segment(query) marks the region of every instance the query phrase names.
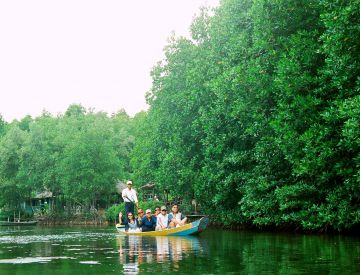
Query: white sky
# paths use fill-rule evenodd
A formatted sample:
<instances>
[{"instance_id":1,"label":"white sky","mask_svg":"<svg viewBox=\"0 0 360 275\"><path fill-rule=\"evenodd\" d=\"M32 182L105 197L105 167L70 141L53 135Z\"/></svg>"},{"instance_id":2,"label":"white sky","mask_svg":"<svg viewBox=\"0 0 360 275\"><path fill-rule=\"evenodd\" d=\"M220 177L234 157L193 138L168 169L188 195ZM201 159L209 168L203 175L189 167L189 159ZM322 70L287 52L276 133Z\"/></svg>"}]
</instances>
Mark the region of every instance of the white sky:
<instances>
[{"instance_id":1,"label":"white sky","mask_svg":"<svg viewBox=\"0 0 360 275\"><path fill-rule=\"evenodd\" d=\"M145 94L151 87L150 69L163 57L163 49L172 31L179 35L189 36L189 28L194 14L198 12L200 6L206 4L212 6L218 5L219 0L120 0L116 1L110 0L41 0L2 0L0 4L0 113L6 121L23 118L28 114L34 117L39 116L44 109L54 114L63 113L71 103L81 104L87 108L93 107L97 111L105 111L110 114L124 108L130 116L146 108Z\"/></svg>"}]
</instances>

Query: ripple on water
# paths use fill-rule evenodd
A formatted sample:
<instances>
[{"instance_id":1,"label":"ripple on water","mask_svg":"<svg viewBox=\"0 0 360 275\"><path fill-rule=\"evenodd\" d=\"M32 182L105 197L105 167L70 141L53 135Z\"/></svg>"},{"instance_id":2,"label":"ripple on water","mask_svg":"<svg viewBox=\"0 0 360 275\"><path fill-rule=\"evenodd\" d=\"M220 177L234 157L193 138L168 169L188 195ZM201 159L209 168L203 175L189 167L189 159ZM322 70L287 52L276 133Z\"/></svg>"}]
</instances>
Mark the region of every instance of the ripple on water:
<instances>
[{"instance_id":1,"label":"ripple on water","mask_svg":"<svg viewBox=\"0 0 360 275\"><path fill-rule=\"evenodd\" d=\"M81 261L78 263L83 264L101 264L97 261Z\"/></svg>"},{"instance_id":2,"label":"ripple on water","mask_svg":"<svg viewBox=\"0 0 360 275\"><path fill-rule=\"evenodd\" d=\"M93 248L96 250L113 250L113 248L109 248L111 247L107 248Z\"/></svg>"},{"instance_id":3,"label":"ripple on water","mask_svg":"<svg viewBox=\"0 0 360 275\"><path fill-rule=\"evenodd\" d=\"M104 254L119 254L120 251L114 251L116 250L112 251L105 251Z\"/></svg>"},{"instance_id":4,"label":"ripple on water","mask_svg":"<svg viewBox=\"0 0 360 275\"><path fill-rule=\"evenodd\" d=\"M96 233L88 232L80 234L77 232L69 232L66 234L60 234L38 235L21 235L23 236L15 235L6 235L0 236L0 244L8 244L12 243L21 244L25 244L37 242L61 242L69 240L90 239L97 241L99 238L104 239L105 237L110 238L115 235L112 233Z\"/></svg>"},{"instance_id":5,"label":"ripple on water","mask_svg":"<svg viewBox=\"0 0 360 275\"><path fill-rule=\"evenodd\" d=\"M76 252L73 254L78 255L84 255L88 256L89 254L86 252Z\"/></svg>"},{"instance_id":6,"label":"ripple on water","mask_svg":"<svg viewBox=\"0 0 360 275\"><path fill-rule=\"evenodd\" d=\"M75 259L77 258L60 256L58 257L26 257L22 258L6 259L2 259L0 260L0 264L19 264L38 263L45 263L49 262L53 260L62 259Z\"/></svg>"}]
</instances>

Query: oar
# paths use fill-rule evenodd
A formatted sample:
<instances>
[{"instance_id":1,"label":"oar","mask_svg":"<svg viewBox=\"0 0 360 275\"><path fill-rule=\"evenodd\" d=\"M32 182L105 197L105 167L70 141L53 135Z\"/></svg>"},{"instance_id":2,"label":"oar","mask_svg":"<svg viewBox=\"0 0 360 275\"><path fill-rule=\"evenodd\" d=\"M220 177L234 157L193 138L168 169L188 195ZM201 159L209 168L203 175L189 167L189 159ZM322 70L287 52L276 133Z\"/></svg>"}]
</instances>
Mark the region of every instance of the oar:
<instances>
[{"instance_id":1,"label":"oar","mask_svg":"<svg viewBox=\"0 0 360 275\"><path fill-rule=\"evenodd\" d=\"M127 195L126 198L135 205L137 211L139 209L135 202L136 201L131 200Z\"/></svg>"}]
</instances>

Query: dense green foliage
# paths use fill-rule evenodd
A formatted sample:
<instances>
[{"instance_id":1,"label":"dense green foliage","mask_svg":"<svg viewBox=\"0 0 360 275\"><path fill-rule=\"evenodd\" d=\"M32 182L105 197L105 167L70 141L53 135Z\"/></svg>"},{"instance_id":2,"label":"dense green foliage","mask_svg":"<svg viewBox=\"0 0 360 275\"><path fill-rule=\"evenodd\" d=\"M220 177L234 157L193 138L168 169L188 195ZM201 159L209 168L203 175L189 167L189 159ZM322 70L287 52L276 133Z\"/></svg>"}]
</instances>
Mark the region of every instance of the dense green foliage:
<instances>
[{"instance_id":1,"label":"dense green foliage","mask_svg":"<svg viewBox=\"0 0 360 275\"><path fill-rule=\"evenodd\" d=\"M35 119L28 116L20 121L14 121L7 125L3 122L5 130L0 140L0 205L9 208L18 208L21 203L28 200L38 193L48 190L52 192L55 197L61 200L59 207L66 205L81 205L85 207L110 204L116 190L115 185L117 181L128 179L130 172L129 164L130 160L130 152L133 145L133 135L129 117L122 111L109 118L105 113L95 113L86 110L80 105L71 105L63 116L53 117L46 113Z\"/></svg>"},{"instance_id":2,"label":"dense green foliage","mask_svg":"<svg viewBox=\"0 0 360 275\"><path fill-rule=\"evenodd\" d=\"M331 228L340 230L352 227L360 221L359 198L360 168L360 80L359 76L360 68L360 18L359 1L300 0L224 0L213 15L205 8L191 25L192 39L172 38L166 49L166 59L153 68L153 86L147 97L150 108L141 132L136 137L132 160L135 175L138 181L152 181L174 194L183 194L185 200L196 198L205 212L212 213L227 213L218 217L224 223L242 222L262 226L285 225L315 230Z\"/></svg>"}]
</instances>

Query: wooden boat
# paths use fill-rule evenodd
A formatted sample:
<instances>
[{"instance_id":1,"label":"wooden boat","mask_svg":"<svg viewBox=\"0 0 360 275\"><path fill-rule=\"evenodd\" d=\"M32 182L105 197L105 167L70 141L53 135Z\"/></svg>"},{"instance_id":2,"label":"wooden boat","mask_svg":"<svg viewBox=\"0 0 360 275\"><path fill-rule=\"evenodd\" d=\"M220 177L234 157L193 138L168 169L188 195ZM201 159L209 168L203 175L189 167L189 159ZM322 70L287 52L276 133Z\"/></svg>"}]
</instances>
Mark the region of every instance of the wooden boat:
<instances>
[{"instance_id":1,"label":"wooden boat","mask_svg":"<svg viewBox=\"0 0 360 275\"><path fill-rule=\"evenodd\" d=\"M167 229L160 231L137 232L125 232L125 227L126 226L117 224L116 227L118 232L122 234L130 235L145 236L182 236L193 235L198 234L205 230L208 224L209 220L207 217L204 217L200 219L190 223L174 228Z\"/></svg>"},{"instance_id":2,"label":"wooden boat","mask_svg":"<svg viewBox=\"0 0 360 275\"><path fill-rule=\"evenodd\" d=\"M14 221L16 222L6 221L0 221L0 226L23 226L36 225L38 221L22 221L18 222Z\"/></svg>"}]
</instances>

